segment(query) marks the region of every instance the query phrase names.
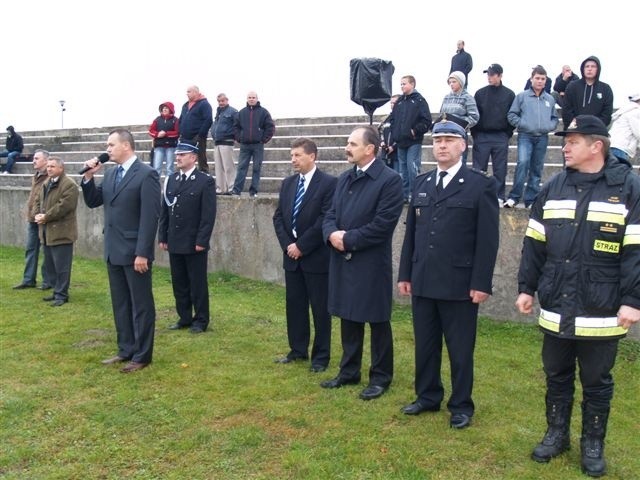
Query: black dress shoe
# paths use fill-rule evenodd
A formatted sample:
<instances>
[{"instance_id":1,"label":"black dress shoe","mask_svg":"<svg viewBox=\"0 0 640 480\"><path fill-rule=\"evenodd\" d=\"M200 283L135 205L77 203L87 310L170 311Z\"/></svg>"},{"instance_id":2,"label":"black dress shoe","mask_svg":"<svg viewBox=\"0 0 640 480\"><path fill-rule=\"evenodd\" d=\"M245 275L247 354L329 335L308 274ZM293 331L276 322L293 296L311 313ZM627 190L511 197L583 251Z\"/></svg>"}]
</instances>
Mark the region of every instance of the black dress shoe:
<instances>
[{"instance_id":1,"label":"black dress shoe","mask_svg":"<svg viewBox=\"0 0 640 480\"><path fill-rule=\"evenodd\" d=\"M471 418L469 415L462 413L455 413L451 415L450 424L451 428L459 429L463 429L469 426L471 422Z\"/></svg>"},{"instance_id":2,"label":"black dress shoe","mask_svg":"<svg viewBox=\"0 0 640 480\"><path fill-rule=\"evenodd\" d=\"M190 328L190 332L193 334L197 334L204 333L205 331L205 329L199 326L191 326Z\"/></svg>"},{"instance_id":3,"label":"black dress shoe","mask_svg":"<svg viewBox=\"0 0 640 480\"><path fill-rule=\"evenodd\" d=\"M360 378L348 379L337 376L335 378L321 382L320 386L323 388L333 389L334 388L339 388L345 385L354 385L360 383Z\"/></svg>"},{"instance_id":4,"label":"black dress shoe","mask_svg":"<svg viewBox=\"0 0 640 480\"><path fill-rule=\"evenodd\" d=\"M46 301L53 301L55 300L55 296L53 295L49 295L51 296L43 297L43 299L41 300Z\"/></svg>"},{"instance_id":5,"label":"black dress shoe","mask_svg":"<svg viewBox=\"0 0 640 480\"><path fill-rule=\"evenodd\" d=\"M52 289L52 286L48 285L41 285L39 288L44 291Z\"/></svg>"},{"instance_id":6,"label":"black dress shoe","mask_svg":"<svg viewBox=\"0 0 640 480\"><path fill-rule=\"evenodd\" d=\"M440 410L440 406L438 405L429 406L425 404L419 400L416 401L403 407L401 410L401 412L407 415L418 415L423 412L427 411L432 412L436 412Z\"/></svg>"},{"instance_id":7,"label":"black dress shoe","mask_svg":"<svg viewBox=\"0 0 640 480\"><path fill-rule=\"evenodd\" d=\"M327 366L321 365L313 365L310 367L310 371L314 373L319 373L323 372L327 370Z\"/></svg>"},{"instance_id":8,"label":"black dress shoe","mask_svg":"<svg viewBox=\"0 0 640 480\"><path fill-rule=\"evenodd\" d=\"M362 400L372 400L378 398L384 394L388 387L386 387L379 385L368 385L359 395Z\"/></svg>"},{"instance_id":9,"label":"black dress shoe","mask_svg":"<svg viewBox=\"0 0 640 480\"><path fill-rule=\"evenodd\" d=\"M297 361L304 361L308 360L308 357L290 356L289 357L288 355L283 357L275 359L273 363L286 364L291 363Z\"/></svg>"},{"instance_id":10,"label":"black dress shoe","mask_svg":"<svg viewBox=\"0 0 640 480\"><path fill-rule=\"evenodd\" d=\"M190 328L190 325L183 325L179 323L177 323L172 325L171 325L167 328L170 330L176 330Z\"/></svg>"},{"instance_id":11,"label":"black dress shoe","mask_svg":"<svg viewBox=\"0 0 640 480\"><path fill-rule=\"evenodd\" d=\"M58 307L64 305L66 302L66 300L60 299L56 299L49 305L52 307Z\"/></svg>"},{"instance_id":12,"label":"black dress shoe","mask_svg":"<svg viewBox=\"0 0 640 480\"><path fill-rule=\"evenodd\" d=\"M36 285L34 284L29 284L21 283L12 287L14 290L18 290L31 288L35 288Z\"/></svg>"}]
</instances>

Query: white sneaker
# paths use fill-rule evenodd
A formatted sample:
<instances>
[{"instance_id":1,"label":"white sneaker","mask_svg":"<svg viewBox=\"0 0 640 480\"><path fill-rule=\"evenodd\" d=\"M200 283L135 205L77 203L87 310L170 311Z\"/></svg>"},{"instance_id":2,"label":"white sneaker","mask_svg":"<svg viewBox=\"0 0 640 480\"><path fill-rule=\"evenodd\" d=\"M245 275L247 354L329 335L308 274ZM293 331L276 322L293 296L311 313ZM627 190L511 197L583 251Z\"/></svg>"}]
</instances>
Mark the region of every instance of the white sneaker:
<instances>
[{"instance_id":1,"label":"white sneaker","mask_svg":"<svg viewBox=\"0 0 640 480\"><path fill-rule=\"evenodd\" d=\"M503 200L499 198L498 200L499 208L503 208L504 206L504 202L505 204L504 200Z\"/></svg>"},{"instance_id":2,"label":"white sneaker","mask_svg":"<svg viewBox=\"0 0 640 480\"><path fill-rule=\"evenodd\" d=\"M516 204L516 203L511 197L504 202L504 208L514 208Z\"/></svg>"}]
</instances>

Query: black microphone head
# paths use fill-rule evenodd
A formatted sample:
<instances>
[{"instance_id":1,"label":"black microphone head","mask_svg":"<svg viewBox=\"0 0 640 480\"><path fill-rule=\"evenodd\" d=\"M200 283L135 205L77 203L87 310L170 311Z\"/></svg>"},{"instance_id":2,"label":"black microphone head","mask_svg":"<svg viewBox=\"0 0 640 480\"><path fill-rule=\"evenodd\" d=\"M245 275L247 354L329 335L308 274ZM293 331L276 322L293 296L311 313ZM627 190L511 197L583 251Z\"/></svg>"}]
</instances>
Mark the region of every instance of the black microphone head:
<instances>
[{"instance_id":1,"label":"black microphone head","mask_svg":"<svg viewBox=\"0 0 640 480\"><path fill-rule=\"evenodd\" d=\"M105 163L110 160L110 155L107 153L103 153L99 155L98 159L100 163Z\"/></svg>"}]
</instances>

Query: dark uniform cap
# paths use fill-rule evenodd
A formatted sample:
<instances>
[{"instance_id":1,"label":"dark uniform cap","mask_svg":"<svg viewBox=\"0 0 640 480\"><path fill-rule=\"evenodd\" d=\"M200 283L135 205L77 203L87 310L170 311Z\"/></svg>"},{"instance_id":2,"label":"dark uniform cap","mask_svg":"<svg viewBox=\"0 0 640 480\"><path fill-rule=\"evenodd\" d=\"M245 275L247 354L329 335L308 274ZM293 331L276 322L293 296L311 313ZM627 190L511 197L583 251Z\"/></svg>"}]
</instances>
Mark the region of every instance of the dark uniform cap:
<instances>
[{"instance_id":1,"label":"dark uniform cap","mask_svg":"<svg viewBox=\"0 0 640 480\"><path fill-rule=\"evenodd\" d=\"M197 144L194 144L190 142L185 141L181 141L183 142L178 143L176 147L175 154L196 153L198 153L199 150Z\"/></svg>"},{"instance_id":2,"label":"dark uniform cap","mask_svg":"<svg viewBox=\"0 0 640 480\"><path fill-rule=\"evenodd\" d=\"M555 132L555 135L560 136L565 136L572 133L576 133L586 135L599 135L608 137L609 134L605 125L600 119L592 115L579 115L574 118L565 131L561 131Z\"/></svg>"},{"instance_id":3,"label":"dark uniform cap","mask_svg":"<svg viewBox=\"0 0 640 480\"><path fill-rule=\"evenodd\" d=\"M432 137L440 137L445 136L462 138L466 138L466 133L463 127L456 123L452 121L446 120L442 120L442 121L435 123L433 129Z\"/></svg>"}]
</instances>

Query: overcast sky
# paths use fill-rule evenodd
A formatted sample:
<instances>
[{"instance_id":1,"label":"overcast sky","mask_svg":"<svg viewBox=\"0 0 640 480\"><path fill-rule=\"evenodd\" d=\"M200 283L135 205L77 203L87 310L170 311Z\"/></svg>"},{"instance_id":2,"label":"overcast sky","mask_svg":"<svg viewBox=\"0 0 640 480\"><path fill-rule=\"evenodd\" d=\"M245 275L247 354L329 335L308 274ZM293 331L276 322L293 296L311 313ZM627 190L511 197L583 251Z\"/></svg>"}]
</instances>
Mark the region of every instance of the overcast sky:
<instances>
[{"instance_id":1,"label":"overcast sky","mask_svg":"<svg viewBox=\"0 0 640 480\"><path fill-rule=\"evenodd\" d=\"M22 0L3 3L1 35L3 46L2 79L0 85L0 126L14 125L17 131L61 128L60 100L65 100L64 128L149 124L157 116L159 103L172 100L178 111L186 99L186 88L195 83L215 107L215 95L226 91L233 106L243 108L248 90L257 90L261 102L276 119L361 114L364 110L349 99L349 61L358 57L376 57L394 62L394 93L399 92L400 76L411 73L417 80L417 90L425 96L433 112L439 110L443 96L449 91L446 81L457 40L464 39L475 64L469 80L470 94L487 83L483 71L493 61L505 68L503 83L517 92L522 90L533 66L541 63L554 79L566 62L578 73L581 60L594 54L602 61L602 80L612 85L616 108L626 102L628 95L640 91L638 3L621 1L537 2L459 0L455 2L354 0L295 1L215 0L170 0L50 1ZM388 112L387 104L376 113Z\"/></svg>"}]
</instances>

